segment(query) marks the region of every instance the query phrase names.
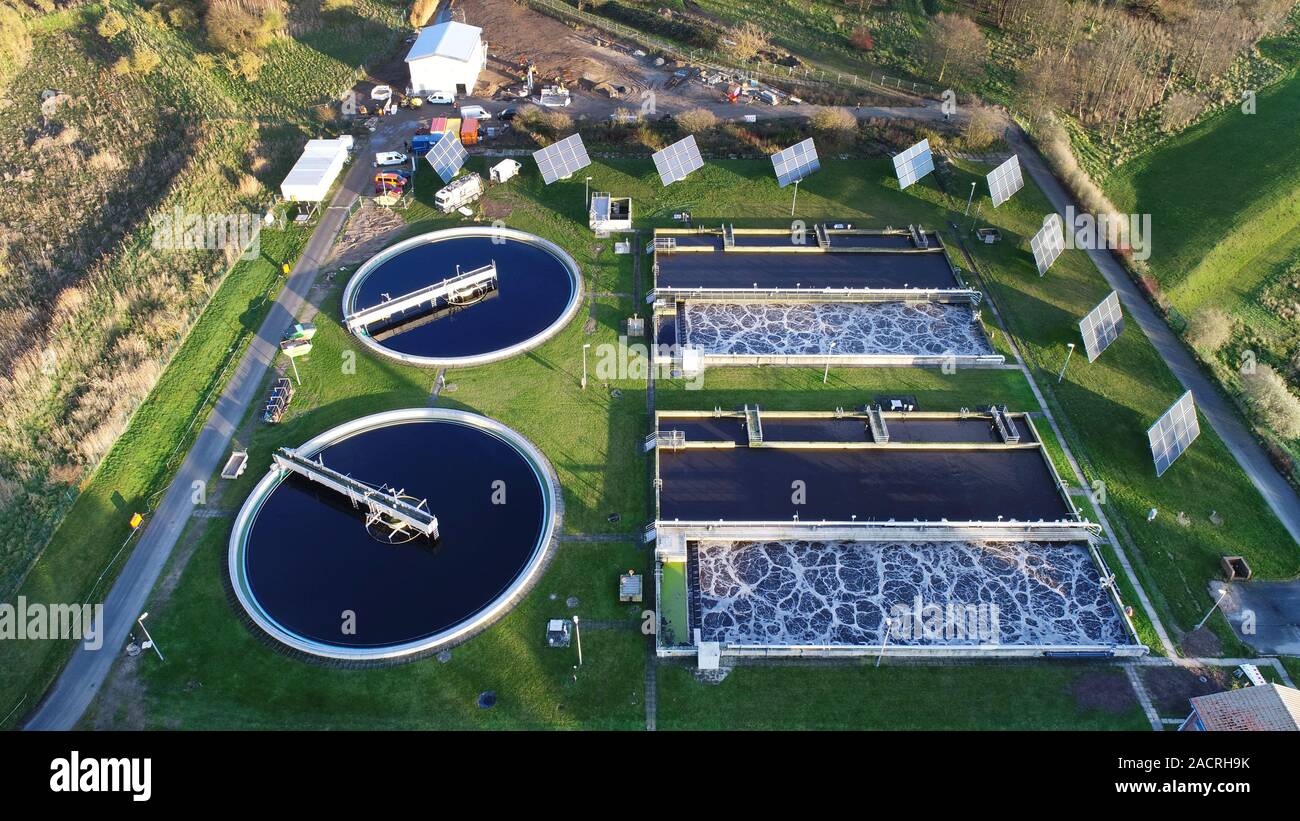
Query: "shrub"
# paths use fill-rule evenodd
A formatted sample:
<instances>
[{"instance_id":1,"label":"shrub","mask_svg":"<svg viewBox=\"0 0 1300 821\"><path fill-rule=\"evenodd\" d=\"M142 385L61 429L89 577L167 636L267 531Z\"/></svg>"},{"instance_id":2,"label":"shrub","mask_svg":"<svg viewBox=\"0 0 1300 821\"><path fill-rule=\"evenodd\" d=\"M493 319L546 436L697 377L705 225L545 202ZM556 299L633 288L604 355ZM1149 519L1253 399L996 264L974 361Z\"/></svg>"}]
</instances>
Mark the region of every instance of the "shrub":
<instances>
[{"instance_id":1,"label":"shrub","mask_svg":"<svg viewBox=\"0 0 1300 821\"><path fill-rule=\"evenodd\" d=\"M13 7L0 2L0 78L6 77L12 72L26 65L31 51L31 39L21 14Z\"/></svg>"},{"instance_id":2,"label":"shrub","mask_svg":"<svg viewBox=\"0 0 1300 821\"><path fill-rule=\"evenodd\" d=\"M285 17L277 0L212 0L204 19L208 40L214 47L234 54L265 48L284 29Z\"/></svg>"},{"instance_id":3,"label":"shrub","mask_svg":"<svg viewBox=\"0 0 1300 821\"><path fill-rule=\"evenodd\" d=\"M717 117L709 110L702 108L694 108L679 113L673 117L679 129L686 134L696 134L711 129L717 125Z\"/></svg>"},{"instance_id":4,"label":"shrub","mask_svg":"<svg viewBox=\"0 0 1300 821\"><path fill-rule=\"evenodd\" d=\"M973 108L963 132L963 143L969 150L980 151L987 149L1000 137L1000 119L996 111L986 106L976 104Z\"/></svg>"},{"instance_id":5,"label":"shrub","mask_svg":"<svg viewBox=\"0 0 1300 821\"><path fill-rule=\"evenodd\" d=\"M729 29L727 37L731 42L729 50L733 57L743 62L748 61L757 56L759 52L769 48L767 37L763 29L751 20Z\"/></svg>"},{"instance_id":6,"label":"shrub","mask_svg":"<svg viewBox=\"0 0 1300 821\"><path fill-rule=\"evenodd\" d=\"M870 51L874 49L874 38L869 28L863 26L854 30L850 38L850 42L853 47L861 51Z\"/></svg>"},{"instance_id":7,"label":"shrub","mask_svg":"<svg viewBox=\"0 0 1300 821\"><path fill-rule=\"evenodd\" d=\"M856 116L846 108L834 107L823 107L811 116L810 123L824 145L830 148L841 148L852 141L858 129L858 122Z\"/></svg>"},{"instance_id":8,"label":"shrub","mask_svg":"<svg viewBox=\"0 0 1300 821\"><path fill-rule=\"evenodd\" d=\"M126 19L116 10L110 8L105 12L97 26L96 29L100 36L106 39L110 40L116 37L126 29Z\"/></svg>"},{"instance_id":9,"label":"shrub","mask_svg":"<svg viewBox=\"0 0 1300 821\"><path fill-rule=\"evenodd\" d=\"M1284 379L1268 364L1258 364L1253 373L1244 377L1245 396L1248 404L1266 425L1279 436L1286 439L1300 439L1300 399L1290 391Z\"/></svg>"},{"instance_id":10,"label":"shrub","mask_svg":"<svg viewBox=\"0 0 1300 821\"><path fill-rule=\"evenodd\" d=\"M1211 354L1217 351L1231 339L1233 327L1231 319L1223 310L1213 307L1199 309L1189 320L1186 333L1189 341L1194 347Z\"/></svg>"},{"instance_id":11,"label":"shrub","mask_svg":"<svg viewBox=\"0 0 1300 821\"><path fill-rule=\"evenodd\" d=\"M322 0L321 7L321 11L326 13L350 8L354 6L354 0Z\"/></svg>"},{"instance_id":12,"label":"shrub","mask_svg":"<svg viewBox=\"0 0 1300 821\"><path fill-rule=\"evenodd\" d=\"M160 63L161 59L157 53L148 49L141 49L132 53L131 62L132 69L136 74L146 75L152 72Z\"/></svg>"},{"instance_id":13,"label":"shrub","mask_svg":"<svg viewBox=\"0 0 1300 821\"><path fill-rule=\"evenodd\" d=\"M408 16L408 22L412 27L419 28L426 26L437 8L438 0L415 0Z\"/></svg>"}]
</instances>

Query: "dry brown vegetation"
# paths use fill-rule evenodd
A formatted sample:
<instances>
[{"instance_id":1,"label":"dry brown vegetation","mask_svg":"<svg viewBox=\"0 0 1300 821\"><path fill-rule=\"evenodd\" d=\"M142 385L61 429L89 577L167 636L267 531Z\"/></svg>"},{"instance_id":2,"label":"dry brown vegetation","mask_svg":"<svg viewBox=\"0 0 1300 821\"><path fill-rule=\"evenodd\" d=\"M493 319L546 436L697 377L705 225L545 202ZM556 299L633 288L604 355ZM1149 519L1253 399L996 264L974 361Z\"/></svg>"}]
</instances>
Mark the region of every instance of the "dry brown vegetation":
<instances>
[{"instance_id":1,"label":"dry brown vegetation","mask_svg":"<svg viewBox=\"0 0 1300 821\"><path fill-rule=\"evenodd\" d=\"M1284 439L1300 439L1300 398L1291 392L1285 379L1267 364L1258 364L1253 374L1246 375L1243 380L1247 403L1259 416L1269 428Z\"/></svg>"},{"instance_id":2,"label":"dry brown vegetation","mask_svg":"<svg viewBox=\"0 0 1300 821\"><path fill-rule=\"evenodd\" d=\"M215 47L236 54L264 49L284 30L286 23L285 8L280 0L209 0L204 17L204 25L209 42Z\"/></svg>"},{"instance_id":3,"label":"dry brown vegetation","mask_svg":"<svg viewBox=\"0 0 1300 821\"><path fill-rule=\"evenodd\" d=\"M1294 0L1152 0L1144 5L1044 0L987 0L981 4L1009 34L1028 47L1032 55L1022 72L1021 85L1026 96L1042 105L1055 106L1112 137L1176 90L1212 87L1237 59L1284 25ZM1189 111L1193 98L1180 99L1174 119L1189 122L1201 109Z\"/></svg>"},{"instance_id":4,"label":"dry brown vegetation","mask_svg":"<svg viewBox=\"0 0 1300 821\"><path fill-rule=\"evenodd\" d=\"M1211 306L1198 311L1190 318L1186 332L1188 339L1195 347L1208 353L1214 353L1224 346L1231 339L1233 331L1232 319L1222 310Z\"/></svg>"}]
</instances>

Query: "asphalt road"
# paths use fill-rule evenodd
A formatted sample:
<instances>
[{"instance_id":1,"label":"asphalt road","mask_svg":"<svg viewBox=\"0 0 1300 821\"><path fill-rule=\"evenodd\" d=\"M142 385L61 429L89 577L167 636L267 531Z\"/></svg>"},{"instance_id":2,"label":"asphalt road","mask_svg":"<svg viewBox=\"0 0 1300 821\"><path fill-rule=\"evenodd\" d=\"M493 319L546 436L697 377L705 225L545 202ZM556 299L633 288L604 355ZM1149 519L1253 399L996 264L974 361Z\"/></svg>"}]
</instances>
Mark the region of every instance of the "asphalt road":
<instances>
[{"instance_id":1,"label":"asphalt road","mask_svg":"<svg viewBox=\"0 0 1300 821\"><path fill-rule=\"evenodd\" d=\"M97 694L122 648L195 508L191 500L193 482L210 480L227 459L232 438L251 403L260 399L260 387L277 353L280 336L295 321L347 215L349 206L370 184L371 165L367 146L362 146L284 286L238 365L157 509L150 518L105 601L102 649L92 651L79 644L63 672L24 726L32 730L60 730L73 728ZM401 127L397 122L383 123L369 143L384 150L394 139L387 131Z\"/></svg>"},{"instance_id":2,"label":"asphalt road","mask_svg":"<svg viewBox=\"0 0 1300 821\"><path fill-rule=\"evenodd\" d=\"M1300 498L1273 465L1266 453L1242 421L1237 410L1200 368L1184 344L1142 295L1135 284L1113 256L1107 250L1088 250L1088 255L1113 289L1118 291L1124 310L1138 325L1185 388L1192 391L1197 408L1219 436L1295 541L1300 544ZM1005 133L1023 166L1064 219L1064 208L1073 202L1059 182L1048 170L1042 157L1029 145L1022 131L1013 126Z\"/></svg>"}]
</instances>

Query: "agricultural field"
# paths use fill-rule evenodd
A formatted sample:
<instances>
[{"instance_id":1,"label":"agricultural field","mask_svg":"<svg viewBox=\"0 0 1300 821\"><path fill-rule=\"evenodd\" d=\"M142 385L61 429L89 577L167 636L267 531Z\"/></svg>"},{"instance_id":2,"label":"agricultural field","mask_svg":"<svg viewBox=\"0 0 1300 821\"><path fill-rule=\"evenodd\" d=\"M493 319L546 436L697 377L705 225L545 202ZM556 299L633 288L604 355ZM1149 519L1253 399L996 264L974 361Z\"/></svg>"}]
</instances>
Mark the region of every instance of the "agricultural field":
<instances>
[{"instance_id":1,"label":"agricultural field","mask_svg":"<svg viewBox=\"0 0 1300 821\"><path fill-rule=\"evenodd\" d=\"M633 296L634 264L587 231L581 179L545 187L530 166L521 177L488 193L483 213L562 244L581 264L592 305L561 334L529 354L495 365L447 371L445 390L431 400L435 373L357 354L357 373L340 376L339 363L353 341L339 326L341 274L322 295L315 348L299 365L303 384L286 421L271 428L247 418L236 439L250 447L252 470L208 500L222 515L194 519L150 605L152 635L169 653L165 666L144 655L122 660L84 725L98 727L636 728L644 725L647 638L640 632L640 607L615 603L617 573L649 570L652 555L640 542L640 528L650 516L647 465L639 444L650 424L642 380L596 381L580 389L581 345L616 343L623 320L642 303ZM352 416L427 403L485 413L528 436L552 460L562 484L567 515L559 549L544 577L513 613L442 660L429 659L393 668L341 671L292 660L253 636L234 612L221 578L231 518L276 446L295 444ZM1067 251L1045 279L1038 278L1025 246L1047 203L1031 183L1013 202L983 217L1003 230L1003 243L974 250L985 284L1088 476L1106 482L1106 513L1118 527L1160 616L1176 637L1193 626L1209 603L1203 584L1227 546L1247 556L1262 576L1291 577L1299 569L1284 532L1210 429L1162 480L1155 479L1145 444L1144 427L1180 392L1146 338L1130 328L1096 364L1073 363L1059 387L1054 378L1078 318L1107 292L1103 281L1082 252ZM1140 728L1144 720L1118 672L1106 667L1041 665L873 668L869 665L739 667L721 684L703 684L684 669L662 664L657 671L659 726L926 728ZM879 391L915 393L930 409L949 409L996 401L1037 412L1029 382L1018 370L941 372L898 369L832 369L824 387L819 370L710 369L699 392L671 379L656 385L659 408L710 408L759 400L765 407L822 409L860 405ZM640 226L669 225L673 211L691 209L698 223L733 222L737 227L786 224L789 204L765 161L713 161L686 181L662 189L648 160L609 160L591 166L592 187L634 197ZM918 222L938 228L964 268L950 224L962 211L932 179L899 193L888 160L829 161L800 187L798 218L851 220L863 227ZM573 615L600 626L584 632L586 667L574 674L571 655L544 647L545 619ZM454 224L431 210L432 173L422 168L401 237ZM960 192L983 166L961 164L944 184ZM1188 512L1192 522L1182 528L1170 513L1148 526L1144 513L1148 507ZM967 692L935 712L918 692ZM485 689L497 693L498 708L479 711L473 701ZM1025 698L993 705L991 695L1013 685ZM1237 652L1225 621L1210 621L1228 651ZM1143 639L1160 651L1140 608L1136 617ZM814 693L790 712L789 692ZM1048 436L1054 460L1063 463L1061 444ZM1218 527L1207 522L1211 504L1224 519ZM648 288L648 263L641 266L640 289ZM994 341L1005 352L1010 343L1000 331Z\"/></svg>"}]
</instances>

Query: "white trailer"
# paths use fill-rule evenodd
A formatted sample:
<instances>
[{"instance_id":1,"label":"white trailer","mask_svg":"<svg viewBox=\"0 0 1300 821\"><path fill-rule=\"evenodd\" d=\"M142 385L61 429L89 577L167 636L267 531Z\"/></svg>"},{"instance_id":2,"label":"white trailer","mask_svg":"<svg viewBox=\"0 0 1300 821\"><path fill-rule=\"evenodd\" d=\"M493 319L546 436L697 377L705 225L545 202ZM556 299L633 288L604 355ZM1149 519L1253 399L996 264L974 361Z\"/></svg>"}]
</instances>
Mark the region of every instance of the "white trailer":
<instances>
[{"instance_id":1,"label":"white trailer","mask_svg":"<svg viewBox=\"0 0 1300 821\"><path fill-rule=\"evenodd\" d=\"M503 183L518 175L521 169L521 163L512 159L504 159L490 169L490 181L493 183Z\"/></svg>"}]
</instances>

